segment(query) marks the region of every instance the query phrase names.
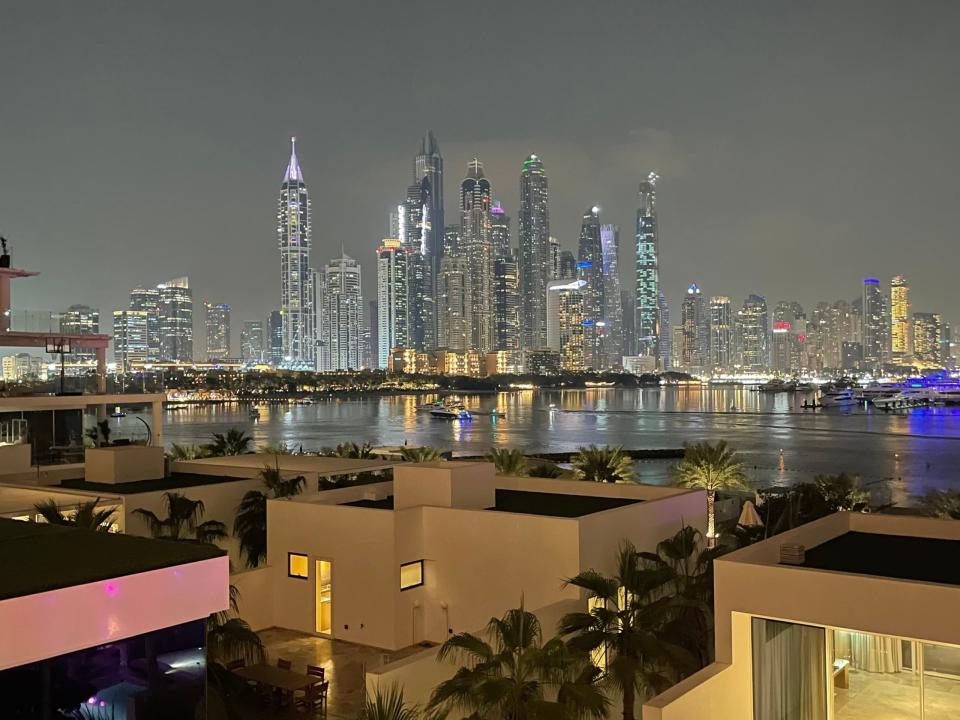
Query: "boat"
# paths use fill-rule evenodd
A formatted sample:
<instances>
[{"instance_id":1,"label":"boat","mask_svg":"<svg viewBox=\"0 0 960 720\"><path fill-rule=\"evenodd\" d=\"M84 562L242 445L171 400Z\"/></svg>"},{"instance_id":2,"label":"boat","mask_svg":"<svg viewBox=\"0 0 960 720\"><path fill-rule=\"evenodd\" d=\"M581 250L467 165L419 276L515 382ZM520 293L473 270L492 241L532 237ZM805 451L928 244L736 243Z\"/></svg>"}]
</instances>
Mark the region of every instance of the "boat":
<instances>
[{"instance_id":1,"label":"boat","mask_svg":"<svg viewBox=\"0 0 960 720\"><path fill-rule=\"evenodd\" d=\"M875 398L871 401L874 406L882 410L887 410L901 408L913 407L932 404L937 400L937 391L931 388L903 388L901 391L893 395Z\"/></svg>"},{"instance_id":2,"label":"boat","mask_svg":"<svg viewBox=\"0 0 960 720\"><path fill-rule=\"evenodd\" d=\"M430 411L431 416L442 419L447 419L468 420L472 417L469 411L462 405L446 405L446 406L435 408Z\"/></svg>"},{"instance_id":3,"label":"boat","mask_svg":"<svg viewBox=\"0 0 960 720\"><path fill-rule=\"evenodd\" d=\"M418 406L417 409L419 411L424 411L441 410L446 408L448 404L443 401L436 401L428 404Z\"/></svg>"},{"instance_id":4,"label":"boat","mask_svg":"<svg viewBox=\"0 0 960 720\"><path fill-rule=\"evenodd\" d=\"M757 387L757 390L761 392L794 392L797 388L797 383L794 381L785 381L781 379L773 379Z\"/></svg>"},{"instance_id":5,"label":"boat","mask_svg":"<svg viewBox=\"0 0 960 720\"><path fill-rule=\"evenodd\" d=\"M115 406L115 409L113 413L111 413L111 417L116 418L121 418L126 417L126 413L121 410L120 406Z\"/></svg>"},{"instance_id":6,"label":"boat","mask_svg":"<svg viewBox=\"0 0 960 720\"><path fill-rule=\"evenodd\" d=\"M960 388L949 388L938 390L936 394L936 400L945 404L950 405L960 404Z\"/></svg>"},{"instance_id":7,"label":"boat","mask_svg":"<svg viewBox=\"0 0 960 720\"><path fill-rule=\"evenodd\" d=\"M841 407L856 404L858 401L851 388L839 388L824 391L819 398L819 405L822 407Z\"/></svg>"}]
</instances>

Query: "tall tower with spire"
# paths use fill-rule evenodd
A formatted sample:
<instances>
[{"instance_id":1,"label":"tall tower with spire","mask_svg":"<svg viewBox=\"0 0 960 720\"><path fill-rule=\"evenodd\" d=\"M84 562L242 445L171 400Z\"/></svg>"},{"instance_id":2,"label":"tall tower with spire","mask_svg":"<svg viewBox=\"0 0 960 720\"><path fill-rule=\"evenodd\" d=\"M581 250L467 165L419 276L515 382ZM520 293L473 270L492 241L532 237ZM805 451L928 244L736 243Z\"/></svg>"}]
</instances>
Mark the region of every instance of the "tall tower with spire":
<instances>
[{"instance_id":1,"label":"tall tower with spire","mask_svg":"<svg viewBox=\"0 0 960 720\"><path fill-rule=\"evenodd\" d=\"M460 195L461 227L458 252L466 264L469 302L468 319L470 349L485 353L493 351L495 334L493 304L493 243L491 221L492 196L490 182L485 176L482 163L475 157L468 165L466 177L462 182Z\"/></svg>"},{"instance_id":2,"label":"tall tower with spire","mask_svg":"<svg viewBox=\"0 0 960 720\"><path fill-rule=\"evenodd\" d=\"M662 356L658 349L662 337L669 340L669 325L666 318L661 317L660 306L661 291L659 280L659 245L658 226L655 205L655 192L658 175L651 171L645 181L639 184L635 237L636 247L635 284L635 327L638 356Z\"/></svg>"},{"instance_id":3,"label":"tall tower with spire","mask_svg":"<svg viewBox=\"0 0 960 720\"><path fill-rule=\"evenodd\" d=\"M547 348L546 331L547 322L546 307L548 282L554 278L549 227L548 194L548 183L542 160L532 153L523 163L520 178L519 246L519 263L522 339L523 348L529 350Z\"/></svg>"},{"instance_id":4,"label":"tall tower with spire","mask_svg":"<svg viewBox=\"0 0 960 720\"><path fill-rule=\"evenodd\" d=\"M281 187L277 215L277 233L281 265L282 365L314 370L316 358L316 317L314 305L313 273L310 266L311 238L311 209L308 193L297 158L294 137L291 141L291 153Z\"/></svg>"}]
</instances>

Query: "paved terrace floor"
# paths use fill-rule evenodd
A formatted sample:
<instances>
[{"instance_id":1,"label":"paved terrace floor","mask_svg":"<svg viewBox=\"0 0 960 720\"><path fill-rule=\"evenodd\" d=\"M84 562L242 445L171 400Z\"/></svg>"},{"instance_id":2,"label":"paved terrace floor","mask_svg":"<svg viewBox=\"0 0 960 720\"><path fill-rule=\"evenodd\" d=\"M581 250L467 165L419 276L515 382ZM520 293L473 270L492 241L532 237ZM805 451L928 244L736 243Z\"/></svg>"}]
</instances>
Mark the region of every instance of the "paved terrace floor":
<instances>
[{"instance_id":1,"label":"paved terrace floor","mask_svg":"<svg viewBox=\"0 0 960 720\"><path fill-rule=\"evenodd\" d=\"M267 650L269 663L274 664L281 658L291 661L295 672L305 673L307 664L323 666L329 683L327 717L332 720L357 720L365 690L365 674L367 670L411 655L424 650L416 645L396 651L389 651L337 640L331 640L284 629L272 628L259 632ZM281 719L310 717L305 711L292 709L281 711L263 711L259 717Z\"/></svg>"}]
</instances>

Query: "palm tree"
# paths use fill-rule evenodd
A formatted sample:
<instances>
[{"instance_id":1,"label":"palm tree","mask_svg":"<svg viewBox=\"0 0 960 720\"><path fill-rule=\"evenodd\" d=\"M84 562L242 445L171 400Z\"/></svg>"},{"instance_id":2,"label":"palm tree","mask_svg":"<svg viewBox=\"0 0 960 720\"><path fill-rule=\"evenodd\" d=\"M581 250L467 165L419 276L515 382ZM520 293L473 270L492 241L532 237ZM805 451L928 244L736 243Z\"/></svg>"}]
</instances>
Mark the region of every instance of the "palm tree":
<instances>
[{"instance_id":1,"label":"palm tree","mask_svg":"<svg viewBox=\"0 0 960 720\"><path fill-rule=\"evenodd\" d=\"M112 528L117 510L116 507L97 509L100 499L99 497L94 500L79 504L75 512L68 517L54 499L49 499L34 506L36 510L49 524L78 527L95 531L108 532Z\"/></svg>"},{"instance_id":2,"label":"palm tree","mask_svg":"<svg viewBox=\"0 0 960 720\"><path fill-rule=\"evenodd\" d=\"M529 465L527 473L530 477L545 478L559 478L564 474L563 470L553 463L548 461L537 461Z\"/></svg>"},{"instance_id":3,"label":"palm tree","mask_svg":"<svg viewBox=\"0 0 960 720\"><path fill-rule=\"evenodd\" d=\"M736 452L723 440L714 445L704 442L686 447L683 460L672 470L676 485L681 487L706 489L707 501L707 543L712 546L716 540L715 521L715 493L728 489L747 489L747 479Z\"/></svg>"},{"instance_id":4,"label":"palm tree","mask_svg":"<svg viewBox=\"0 0 960 720\"><path fill-rule=\"evenodd\" d=\"M633 459L620 447L612 447L608 446L600 448L595 445L591 445L587 447L581 447L571 460L575 475L579 479L600 482L628 482L634 480Z\"/></svg>"},{"instance_id":5,"label":"palm tree","mask_svg":"<svg viewBox=\"0 0 960 720\"><path fill-rule=\"evenodd\" d=\"M492 462L495 466L497 474L507 476L526 476L528 471L528 466L527 459L521 449L502 448L504 449L492 448L485 457L488 462Z\"/></svg>"},{"instance_id":6,"label":"palm tree","mask_svg":"<svg viewBox=\"0 0 960 720\"><path fill-rule=\"evenodd\" d=\"M359 444L352 442L340 443L334 448L330 454L341 458L362 459L368 459L373 457L372 448L371 444L367 442Z\"/></svg>"},{"instance_id":7,"label":"palm tree","mask_svg":"<svg viewBox=\"0 0 960 720\"><path fill-rule=\"evenodd\" d=\"M421 715L419 707L405 703L403 689L396 683L392 683L385 690L378 686L374 688L374 692L372 697L368 694L364 697L358 720L417 720Z\"/></svg>"},{"instance_id":8,"label":"palm tree","mask_svg":"<svg viewBox=\"0 0 960 720\"><path fill-rule=\"evenodd\" d=\"M570 636L567 642L572 651L589 652L602 672L602 681L616 689L622 695L624 720L634 720L637 693L644 697L663 691L681 674L696 665L691 656L679 645L669 640L664 630L668 622L676 616L679 603L666 592L672 574L665 568L647 566L632 544L627 542L618 551L616 575L606 576L594 570L584 571L565 582L588 592L588 612L569 613L561 619L558 630L561 636Z\"/></svg>"},{"instance_id":9,"label":"palm tree","mask_svg":"<svg viewBox=\"0 0 960 720\"><path fill-rule=\"evenodd\" d=\"M445 712L456 710L477 719L528 720L543 718L570 720L605 717L608 702L595 683L599 673L584 653L573 652L557 637L543 644L540 624L535 615L525 610L522 603L519 608L509 610L502 618L491 618L485 633L491 642L469 633L455 634L441 646L437 659L458 658L468 663L435 688L427 710Z\"/></svg>"},{"instance_id":10,"label":"palm tree","mask_svg":"<svg viewBox=\"0 0 960 720\"><path fill-rule=\"evenodd\" d=\"M266 654L262 640L238 614L239 592L235 585L230 585L230 605L228 610L212 614L206 619L207 637L207 667L208 717L212 720L229 720L247 716L244 710L256 702L256 696L244 680L227 669L226 663L241 659L250 664L264 662Z\"/></svg>"},{"instance_id":11,"label":"palm tree","mask_svg":"<svg viewBox=\"0 0 960 720\"><path fill-rule=\"evenodd\" d=\"M267 498L291 497L301 493L305 482L304 476L284 477L280 471L278 462L275 468L265 467L260 474L265 490L249 490L243 497L237 509L232 532L240 541L241 556L245 556L246 567L253 568L262 563L266 555L267 533Z\"/></svg>"},{"instance_id":12,"label":"palm tree","mask_svg":"<svg viewBox=\"0 0 960 720\"><path fill-rule=\"evenodd\" d=\"M441 453L435 448L429 446L413 447L403 446L400 450L401 457L406 461L410 462L421 463L438 461L443 459Z\"/></svg>"},{"instance_id":13,"label":"palm tree","mask_svg":"<svg viewBox=\"0 0 960 720\"><path fill-rule=\"evenodd\" d=\"M208 543L223 539L228 536L224 523L213 520L201 522L206 508L201 500L193 500L182 494L173 492L166 492L163 494L166 517L161 519L152 511L142 508L134 509L133 514L141 518L147 525L153 537L177 540L193 540ZM193 538L189 537L186 533L193 533Z\"/></svg>"},{"instance_id":14,"label":"palm tree","mask_svg":"<svg viewBox=\"0 0 960 720\"><path fill-rule=\"evenodd\" d=\"M281 442L277 444L265 444L259 448L259 452L264 454L279 455L289 455L293 454L293 449L284 442Z\"/></svg>"},{"instance_id":15,"label":"palm tree","mask_svg":"<svg viewBox=\"0 0 960 720\"><path fill-rule=\"evenodd\" d=\"M207 453L203 447L195 444L189 445L180 445L176 443L172 443L170 452L166 455L172 460L191 460L205 457Z\"/></svg>"},{"instance_id":16,"label":"palm tree","mask_svg":"<svg viewBox=\"0 0 960 720\"><path fill-rule=\"evenodd\" d=\"M831 512L843 511L862 510L868 506L869 500L869 493L863 489L859 482L845 473L841 473L837 475L817 475L814 479L815 486L829 508Z\"/></svg>"},{"instance_id":17,"label":"palm tree","mask_svg":"<svg viewBox=\"0 0 960 720\"><path fill-rule=\"evenodd\" d=\"M945 519L960 519L960 491L947 489L943 490L928 488L925 494L916 498L920 505L929 516Z\"/></svg>"},{"instance_id":18,"label":"palm tree","mask_svg":"<svg viewBox=\"0 0 960 720\"><path fill-rule=\"evenodd\" d=\"M239 429L231 428L226 434L218 433L213 433L211 442L202 446L209 456L213 457L232 456L245 454L249 452L249 447L252 442L252 438Z\"/></svg>"}]
</instances>

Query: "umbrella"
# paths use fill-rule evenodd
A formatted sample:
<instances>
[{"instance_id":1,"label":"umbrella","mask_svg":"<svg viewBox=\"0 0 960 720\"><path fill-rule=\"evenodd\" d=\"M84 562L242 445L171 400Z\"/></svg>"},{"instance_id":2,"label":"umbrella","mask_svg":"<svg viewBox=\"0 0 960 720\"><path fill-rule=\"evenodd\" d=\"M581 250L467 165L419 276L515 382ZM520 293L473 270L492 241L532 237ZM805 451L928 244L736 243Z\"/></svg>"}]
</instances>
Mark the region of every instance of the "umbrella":
<instances>
[{"instance_id":1,"label":"umbrella","mask_svg":"<svg viewBox=\"0 0 960 720\"><path fill-rule=\"evenodd\" d=\"M762 527L763 523L752 501L746 500L743 505L738 521L738 525L745 527Z\"/></svg>"}]
</instances>

